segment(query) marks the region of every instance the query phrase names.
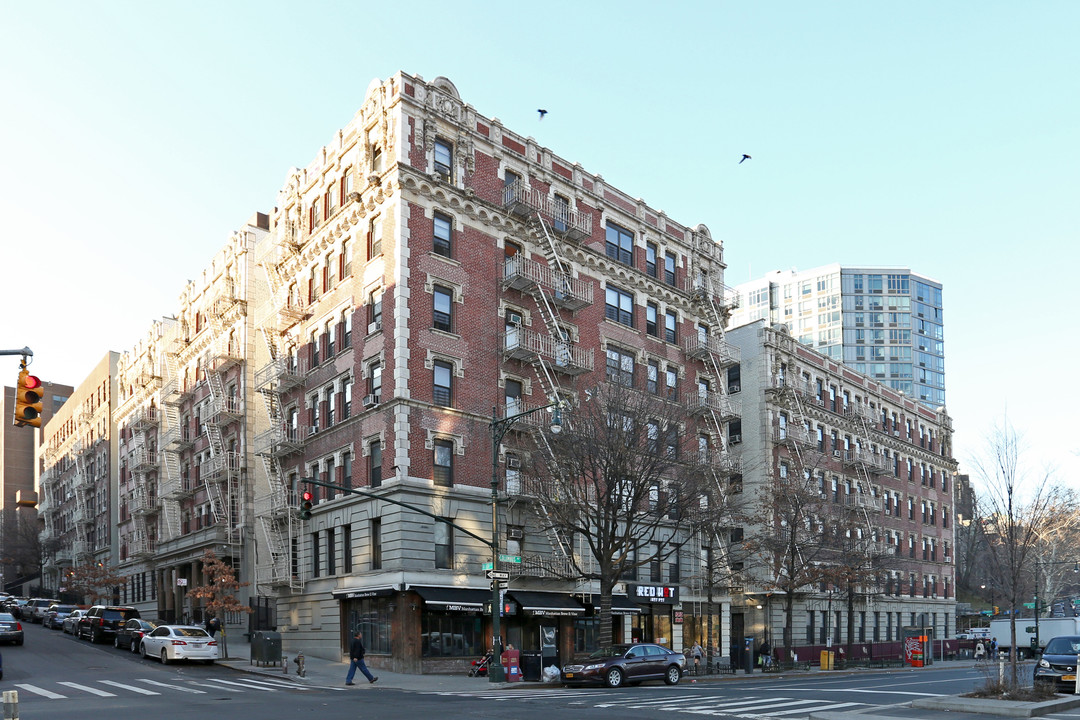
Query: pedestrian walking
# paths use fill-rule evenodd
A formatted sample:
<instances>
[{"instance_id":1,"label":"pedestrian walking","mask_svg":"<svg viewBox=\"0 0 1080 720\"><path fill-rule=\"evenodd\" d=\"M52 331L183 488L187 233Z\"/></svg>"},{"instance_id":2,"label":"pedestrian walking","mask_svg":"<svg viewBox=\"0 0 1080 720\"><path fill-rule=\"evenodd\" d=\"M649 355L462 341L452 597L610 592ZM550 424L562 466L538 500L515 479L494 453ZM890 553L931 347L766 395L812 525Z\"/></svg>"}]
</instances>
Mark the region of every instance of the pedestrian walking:
<instances>
[{"instance_id":1,"label":"pedestrian walking","mask_svg":"<svg viewBox=\"0 0 1080 720\"><path fill-rule=\"evenodd\" d=\"M700 643L696 642L691 649L691 655L693 659L694 667L694 675L698 674L700 667L700 663L704 653Z\"/></svg>"},{"instance_id":2,"label":"pedestrian walking","mask_svg":"<svg viewBox=\"0 0 1080 720\"><path fill-rule=\"evenodd\" d=\"M369 683L375 683L379 678L372 675L368 669L364 661L366 651L363 643L361 630L357 629L350 644L350 667L346 678L345 685L349 686L354 685L353 679L358 668L367 679Z\"/></svg>"},{"instance_id":3,"label":"pedestrian walking","mask_svg":"<svg viewBox=\"0 0 1080 720\"><path fill-rule=\"evenodd\" d=\"M991 640L990 645L991 659L996 659L998 654L998 642L995 636Z\"/></svg>"},{"instance_id":4,"label":"pedestrian walking","mask_svg":"<svg viewBox=\"0 0 1080 720\"><path fill-rule=\"evenodd\" d=\"M975 660L980 661L985 660L986 651L982 640L980 640L976 643L975 650Z\"/></svg>"},{"instance_id":5,"label":"pedestrian walking","mask_svg":"<svg viewBox=\"0 0 1080 720\"><path fill-rule=\"evenodd\" d=\"M221 627L221 621L216 616L208 618L205 624L205 629L210 636L215 638Z\"/></svg>"}]
</instances>

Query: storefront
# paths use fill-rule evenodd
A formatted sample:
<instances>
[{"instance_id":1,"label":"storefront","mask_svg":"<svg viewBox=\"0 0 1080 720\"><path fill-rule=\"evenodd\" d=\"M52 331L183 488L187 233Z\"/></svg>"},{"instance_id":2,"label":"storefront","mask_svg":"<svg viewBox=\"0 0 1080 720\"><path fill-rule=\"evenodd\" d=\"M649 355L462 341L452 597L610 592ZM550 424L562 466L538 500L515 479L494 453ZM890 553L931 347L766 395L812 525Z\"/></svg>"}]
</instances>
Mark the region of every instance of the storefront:
<instances>
[{"instance_id":1,"label":"storefront","mask_svg":"<svg viewBox=\"0 0 1080 720\"><path fill-rule=\"evenodd\" d=\"M421 658L467 658L471 661L481 656L489 649L485 633L485 603L491 603L491 593L481 589L416 586L411 588L421 598L423 605L421 616L420 647Z\"/></svg>"},{"instance_id":2,"label":"storefront","mask_svg":"<svg viewBox=\"0 0 1080 720\"><path fill-rule=\"evenodd\" d=\"M391 655L392 649L394 598L395 590L391 585L371 588L337 590L332 593L333 597L339 601L341 618L341 636L340 641L342 653L347 656L349 645L356 630L361 630L367 654L372 656Z\"/></svg>"},{"instance_id":3,"label":"storefront","mask_svg":"<svg viewBox=\"0 0 1080 720\"><path fill-rule=\"evenodd\" d=\"M574 655L574 620L586 616L586 608L569 594L531 591L509 590L505 595L503 606L504 614L502 619L508 644L526 653L540 653L545 666L549 664L560 665Z\"/></svg>"},{"instance_id":4,"label":"storefront","mask_svg":"<svg viewBox=\"0 0 1080 720\"><path fill-rule=\"evenodd\" d=\"M641 614L635 615L632 630L632 642L654 642L672 649L681 650L676 644L682 644L681 631L682 612L680 608L676 619L676 606L679 605L679 585L629 585L630 600L643 607ZM679 621L679 638L675 637L675 619Z\"/></svg>"},{"instance_id":5,"label":"storefront","mask_svg":"<svg viewBox=\"0 0 1080 720\"><path fill-rule=\"evenodd\" d=\"M600 622L600 598L598 594L578 598L589 612L588 617L574 619L574 654L583 654L595 651L599 648ZM612 643L624 642L633 622L632 617L641 613L642 608L629 600L626 595L612 595L611 602Z\"/></svg>"}]
</instances>

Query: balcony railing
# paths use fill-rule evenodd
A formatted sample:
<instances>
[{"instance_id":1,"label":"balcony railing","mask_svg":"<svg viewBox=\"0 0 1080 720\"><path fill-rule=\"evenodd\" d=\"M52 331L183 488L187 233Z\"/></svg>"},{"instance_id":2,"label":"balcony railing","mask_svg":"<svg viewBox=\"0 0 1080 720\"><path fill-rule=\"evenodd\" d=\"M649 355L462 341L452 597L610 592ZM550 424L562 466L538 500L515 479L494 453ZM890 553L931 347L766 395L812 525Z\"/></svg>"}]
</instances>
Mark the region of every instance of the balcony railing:
<instances>
[{"instance_id":1,"label":"balcony railing","mask_svg":"<svg viewBox=\"0 0 1080 720\"><path fill-rule=\"evenodd\" d=\"M275 392L284 392L303 383L306 378L308 371L305 364L298 359L294 361L289 358L279 358L270 362L257 371L255 377L256 389L262 391L273 385Z\"/></svg>"},{"instance_id":2,"label":"balcony railing","mask_svg":"<svg viewBox=\"0 0 1080 720\"><path fill-rule=\"evenodd\" d=\"M233 452L226 452L212 457L200 464L200 477L207 482L220 481L239 473L241 465L241 454Z\"/></svg>"},{"instance_id":3,"label":"balcony railing","mask_svg":"<svg viewBox=\"0 0 1080 720\"><path fill-rule=\"evenodd\" d=\"M555 233L575 242L591 236L592 232L592 216L573 209L567 205L547 196L546 192L533 188L523 180L518 180L504 187L504 207L513 214L525 218L533 211L540 213L550 224Z\"/></svg>"},{"instance_id":4,"label":"balcony railing","mask_svg":"<svg viewBox=\"0 0 1080 720\"><path fill-rule=\"evenodd\" d=\"M593 371L593 350L580 347L550 335L538 333L520 326L514 326L507 329L504 335L504 356L526 362L534 362L541 358L547 361L555 371L571 375L576 375Z\"/></svg>"},{"instance_id":5,"label":"balcony railing","mask_svg":"<svg viewBox=\"0 0 1080 720\"><path fill-rule=\"evenodd\" d=\"M289 427L280 425L257 435L254 444L256 454L282 456L302 450L306 442L306 436L300 428Z\"/></svg>"},{"instance_id":6,"label":"balcony railing","mask_svg":"<svg viewBox=\"0 0 1080 720\"><path fill-rule=\"evenodd\" d=\"M867 451L859 450L848 450L844 452L843 461L844 465L854 467L863 467L870 471L880 474L887 473L889 470L886 462L882 456Z\"/></svg>"},{"instance_id":7,"label":"balcony railing","mask_svg":"<svg viewBox=\"0 0 1080 720\"><path fill-rule=\"evenodd\" d=\"M720 367L724 367L738 364L741 359L741 349L728 343L719 337L695 335L684 339L684 346L687 356L694 358L704 358L711 355Z\"/></svg>"},{"instance_id":8,"label":"balcony railing","mask_svg":"<svg viewBox=\"0 0 1080 720\"><path fill-rule=\"evenodd\" d=\"M731 398L720 393L709 393L705 395L695 394L689 396L686 406L689 413L697 415L712 413L716 414L722 423L740 417L741 411L741 404Z\"/></svg>"},{"instance_id":9,"label":"balcony railing","mask_svg":"<svg viewBox=\"0 0 1080 720\"><path fill-rule=\"evenodd\" d=\"M534 295L542 288L555 304L572 311L591 305L593 301L593 286L588 282L580 278L575 278L567 273L558 271L549 265L530 259L520 253L505 259L503 282L503 286Z\"/></svg>"},{"instance_id":10,"label":"balcony railing","mask_svg":"<svg viewBox=\"0 0 1080 720\"><path fill-rule=\"evenodd\" d=\"M578 574L569 558L549 554L521 555L521 563L503 563L502 567L507 570L512 578L524 577L558 579L567 579L576 577Z\"/></svg>"}]
</instances>

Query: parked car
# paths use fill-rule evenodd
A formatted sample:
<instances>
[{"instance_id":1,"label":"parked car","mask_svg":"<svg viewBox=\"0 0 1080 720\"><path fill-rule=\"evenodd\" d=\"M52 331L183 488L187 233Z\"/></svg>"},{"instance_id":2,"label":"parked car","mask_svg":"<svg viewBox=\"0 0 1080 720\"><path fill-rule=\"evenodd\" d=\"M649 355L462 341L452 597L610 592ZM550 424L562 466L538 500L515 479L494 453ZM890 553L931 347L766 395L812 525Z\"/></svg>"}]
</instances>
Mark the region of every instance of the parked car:
<instances>
[{"instance_id":1,"label":"parked car","mask_svg":"<svg viewBox=\"0 0 1080 720\"><path fill-rule=\"evenodd\" d=\"M157 657L164 664L179 660L201 660L211 665L219 656L219 649L216 641L202 627L183 625L160 625L141 639L140 650L142 657Z\"/></svg>"},{"instance_id":2,"label":"parked car","mask_svg":"<svg viewBox=\"0 0 1080 720\"><path fill-rule=\"evenodd\" d=\"M23 628L21 624L11 613L0 613L0 642L9 642L15 645L24 645L24 640Z\"/></svg>"},{"instance_id":3,"label":"parked car","mask_svg":"<svg viewBox=\"0 0 1080 720\"><path fill-rule=\"evenodd\" d=\"M584 660L565 665L561 672L561 680L564 685L589 684L604 684L615 689L625 684L636 684L644 680L661 679L668 685L676 685L682 676L686 663L685 655L656 644L646 643L618 644L595 651Z\"/></svg>"},{"instance_id":4,"label":"parked car","mask_svg":"<svg viewBox=\"0 0 1080 720\"><path fill-rule=\"evenodd\" d=\"M25 606L24 610L27 614L24 619L28 619L33 623L42 623L44 618L45 612L54 604L60 603L56 599L34 598Z\"/></svg>"},{"instance_id":5,"label":"parked car","mask_svg":"<svg viewBox=\"0 0 1080 720\"><path fill-rule=\"evenodd\" d=\"M121 649L128 649L135 654L139 651L142 638L161 624L159 621L149 620L138 618L130 618L119 627L114 638L114 647Z\"/></svg>"},{"instance_id":6,"label":"parked car","mask_svg":"<svg viewBox=\"0 0 1080 720\"><path fill-rule=\"evenodd\" d=\"M73 610L77 609L77 605L61 604L54 604L46 612L43 618L42 623L43 627L54 629L62 629L63 621Z\"/></svg>"},{"instance_id":7,"label":"parked car","mask_svg":"<svg viewBox=\"0 0 1080 720\"><path fill-rule=\"evenodd\" d=\"M74 635L78 635L78 623L87 611L83 609L75 609L63 620L62 627L63 632Z\"/></svg>"},{"instance_id":8,"label":"parked car","mask_svg":"<svg viewBox=\"0 0 1080 720\"><path fill-rule=\"evenodd\" d=\"M135 607L125 606L115 606L95 605L88 610L79 621L77 636L81 639L87 639L94 643L109 641L114 637L118 629L127 619L140 617L139 611Z\"/></svg>"},{"instance_id":9,"label":"parked car","mask_svg":"<svg viewBox=\"0 0 1080 720\"><path fill-rule=\"evenodd\" d=\"M1040 660L1036 663L1033 673L1033 684L1038 685L1054 685L1057 689L1071 693L1075 692L1078 666L1077 658L1080 653L1080 636L1074 635L1053 637L1047 644Z\"/></svg>"}]
</instances>

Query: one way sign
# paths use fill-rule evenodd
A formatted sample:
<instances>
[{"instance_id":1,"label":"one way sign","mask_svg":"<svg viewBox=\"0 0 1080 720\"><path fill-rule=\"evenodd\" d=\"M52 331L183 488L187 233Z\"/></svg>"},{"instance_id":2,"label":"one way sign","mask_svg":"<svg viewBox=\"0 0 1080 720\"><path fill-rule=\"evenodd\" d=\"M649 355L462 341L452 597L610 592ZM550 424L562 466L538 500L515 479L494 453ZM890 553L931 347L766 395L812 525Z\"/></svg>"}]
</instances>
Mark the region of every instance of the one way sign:
<instances>
[{"instance_id":1,"label":"one way sign","mask_svg":"<svg viewBox=\"0 0 1080 720\"><path fill-rule=\"evenodd\" d=\"M493 580L501 580L505 581L509 580L509 573L506 571L502 571L488 570L486 574L487 578Z\"/></svg>"}]
</instances>

